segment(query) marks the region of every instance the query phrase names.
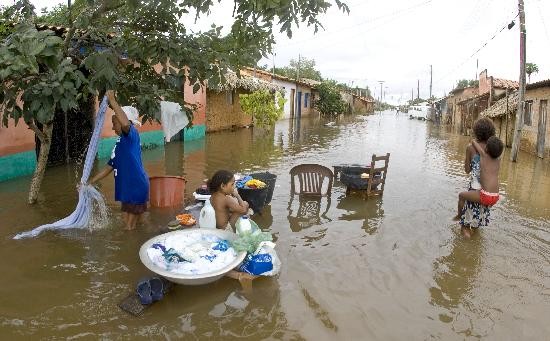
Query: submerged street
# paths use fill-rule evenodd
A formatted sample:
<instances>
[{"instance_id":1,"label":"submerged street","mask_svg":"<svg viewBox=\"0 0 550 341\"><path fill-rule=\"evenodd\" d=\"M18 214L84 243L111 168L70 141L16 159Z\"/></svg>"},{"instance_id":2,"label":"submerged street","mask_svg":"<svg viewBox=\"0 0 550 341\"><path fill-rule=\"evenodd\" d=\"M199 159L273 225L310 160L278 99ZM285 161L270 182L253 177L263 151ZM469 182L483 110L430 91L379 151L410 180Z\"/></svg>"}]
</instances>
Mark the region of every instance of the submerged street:
<instances>
[{"instance_id":1,"label":"submerged street","mask_svg":"<svg viewBox=\"0 0 550 341\"><path fill-rule=\"evenodd\" d=\"M0 335L9 340L37 338L145 339L206 338L355 340L432 339L459 340L473 338L508 339L546 339L550 329L550 163L528 154L519 153L519 163L511 163L508 148L503 155L500 176L501 201L491 210L491 223L468 240L461 235L459 225L451 220L456 213L457 193L467 188L468 178L463 169L464 151L470 138L451 132L449 127L408 119L408 115L388 111L367 116L344 117L329 127L320 119L282 120L270 131L255 128L209 134L197 141L168 143L165 147L143 151L143 159L148 175L181 175L187 179L185 193L189 204L193 190L220 168L241 173L267 171L278 175L272 203L253 218L262 229L273 233L282 265L280 277L255 280L253 293L243 293L238 282L227 278L203 287L179 286L136 319L116 307L135 287L136 281L149 274L138 258L138 248L183 210L150 209L137 231L122 231L119 204L113 201L115 183L109 176L100 187L112 212L108 224L89 231L48 232L34 239L12 240L15 234L61 218L73 211L77 201L76 185L83 165L71 165L47 169L38 204L30 207L26 202L30 176L0 183L0 201L8 204L0 207L0 269L7 280L0 288ZM330 198L302 204L290 195L290 168L301 163L316 163L328 166L351 163L369 163L372 154L391 153L384 196L365 200L356 195L346 195L344 186L336 180Z\"/></svg>"}]
</instances>

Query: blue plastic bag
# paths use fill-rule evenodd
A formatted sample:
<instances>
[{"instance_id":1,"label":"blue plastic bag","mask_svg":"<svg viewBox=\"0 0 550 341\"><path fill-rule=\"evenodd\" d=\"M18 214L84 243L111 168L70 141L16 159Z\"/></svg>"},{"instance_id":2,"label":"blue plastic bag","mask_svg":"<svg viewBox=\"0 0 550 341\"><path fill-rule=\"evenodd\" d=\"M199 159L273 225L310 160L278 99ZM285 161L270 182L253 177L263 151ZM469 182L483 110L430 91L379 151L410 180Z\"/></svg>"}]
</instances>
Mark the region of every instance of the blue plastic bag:
<instances>
[{"instance_id":1,"label":"blue plastic bag","mask_svg":"<svg viewBox=\"0 0 550 341\"><path fill-rule=\"evenodd\" d=\"M273 264L271 255L267 254L263 254L251 255L249 254L239 268L240 272L245 272L254 275L260 275L266 272L273 270Z\"/></svg>"}]
</instances>

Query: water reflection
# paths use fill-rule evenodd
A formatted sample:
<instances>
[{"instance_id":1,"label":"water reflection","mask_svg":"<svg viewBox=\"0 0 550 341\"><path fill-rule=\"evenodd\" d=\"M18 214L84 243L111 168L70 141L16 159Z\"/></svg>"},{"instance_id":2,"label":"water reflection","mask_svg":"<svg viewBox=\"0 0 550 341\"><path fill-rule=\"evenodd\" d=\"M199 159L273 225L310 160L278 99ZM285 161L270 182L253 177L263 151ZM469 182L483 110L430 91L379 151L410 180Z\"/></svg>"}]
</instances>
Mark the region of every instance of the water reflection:
<instances>
[{"instance_id":1,"label":"water reflection","mask_svg":"<svg viewBox=\"0 0 550 341\"><path fill-rule=\"evenodd\" d=\"M268 229L272 226L273 222L273 217L271 212L272 208L271 205L266 205L261 211L253 215L252 218L257 225L264 230Z\"/></svg>"},{"instance_id":2,"label":"water reflection","mask_svg":"<svg viewBox=\"0 0 550 341\"><path fill-rule=\"evenodd\" d=\"M347 212L340 214L339 220L350 221L363 220L361 228L371 235L377 231L381 221L384 216L383 201L382 197L374 197L366 199L363 199L361 194L354 195L352 194L341 194L338 198L337 208Z\"/></svg>"},{"instance_id":3,"label":"water reflection","mask_svg":"<svg viewBox=\"0 0 550 341\"><path fill-rule=\"evenodd\" d=\"M295 204L294 199L295 195L291 195L288 205L288 213L287 218L290 225L290 229L294 232L298 232L316 225L320 225L332 221L327 215L331 205L331 200L330 196L324 197L317 196L297 195L298 199Z\"/></svg>"},{"instance_id":4,"label":"water reflection","mask_svg":"<svg viewBox=\"0 0 550 341\"><path fill-rule=\"evenodd\" d=\"M440 321L447 323L453 323L453 328L457 328L462 332L470 334L473 327L473 321L458 321L458 318L467 318L460 315L461 309L469 305L469 301L472 297L472 291L474 287L480 271L482 251L483 251L483 238L481 233L475 233L470 240L463 238L460 234L456 233L451 242L451 250L450 254L442 256L436 259L433 264L434 279L436 286L430 288L431 304L441 307L444 311L439 316Z\"/></svg>"},{"instance_id":5,"label":"water reflection","mask_svg":"<svg viewBox=\"0 0 550 341\"><path fill-rule=\"evenodd\" d=\"M277 280L270 278L254 281L253 292L243 292L237 281L228 279L209 285L197 287L178 286L170 295L170 299L163 308L177 313L176 321L172 321L173 326L166 329L166 337L191 338L212 338L219 339L242 338L255 340L268 338L283 339L300 339L299 334L295 331L289 329L287 320L281 308L280 297L280 290ZM205 311L204 307L211 307Z\"/></svg>"}]
</instances>

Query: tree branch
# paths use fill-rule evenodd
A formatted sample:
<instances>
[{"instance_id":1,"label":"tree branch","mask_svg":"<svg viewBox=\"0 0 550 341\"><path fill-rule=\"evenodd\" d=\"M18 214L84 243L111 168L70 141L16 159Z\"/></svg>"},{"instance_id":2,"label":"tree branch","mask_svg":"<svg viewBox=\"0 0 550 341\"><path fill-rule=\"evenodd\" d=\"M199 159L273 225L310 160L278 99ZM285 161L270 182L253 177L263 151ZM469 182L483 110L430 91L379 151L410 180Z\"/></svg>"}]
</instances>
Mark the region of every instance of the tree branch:
<instances>
[{"instance_id":1,"label":"tree branch","mask_svg":"<svg viewBox=\"0 0 550 341\"><path fill-rule=\"evenodd\" d=\"M34 122L29 122L31 123L27 123L28 127L35 132L35 133L41 142L42 143L44 143L46 138L46 137L42 131L36 126Z\"/></svg>"},{"instance_id":2,"label":"tree branch","mask_svg":"<svg viewBox=\"0 0 550 341\"><path fill-rule=\"evenodd\" d=\"M120 2L112 3L111 1L105 0L93 14L91 15L90 22L97 20L100 16L106 13L119 8L123 6L125 2ZM71 41L75 34L76 28L73 22L69 29L65 38L64 45L64 49L66 55ZM75 23L79 17L85 14L83 11L74 21Z\"/></svg>"}]
</instances>

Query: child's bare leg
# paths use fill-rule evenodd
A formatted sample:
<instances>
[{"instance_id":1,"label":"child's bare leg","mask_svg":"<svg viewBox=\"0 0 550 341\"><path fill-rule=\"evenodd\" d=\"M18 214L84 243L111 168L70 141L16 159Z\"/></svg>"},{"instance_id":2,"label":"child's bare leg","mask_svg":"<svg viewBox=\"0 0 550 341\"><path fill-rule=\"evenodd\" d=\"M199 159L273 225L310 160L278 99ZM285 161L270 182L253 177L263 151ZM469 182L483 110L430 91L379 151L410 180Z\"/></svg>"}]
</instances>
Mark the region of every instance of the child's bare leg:
<instances>
[{"instance_id":1,"label":"child's bare leg","mask_svg":"<svg viewBox=\"0 0 550 341\"><path fill-rule=\"evenodd\" d=\"M479 203L480 201L479 191L477 190L473 190L469 191L460 192L459 197L457 211L457 215L452 219L456 221L460 220L461 214L466 201L475 202Z\"/></svg>"}]
</instances>

